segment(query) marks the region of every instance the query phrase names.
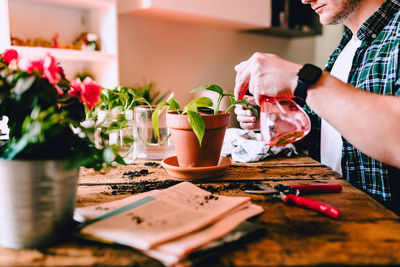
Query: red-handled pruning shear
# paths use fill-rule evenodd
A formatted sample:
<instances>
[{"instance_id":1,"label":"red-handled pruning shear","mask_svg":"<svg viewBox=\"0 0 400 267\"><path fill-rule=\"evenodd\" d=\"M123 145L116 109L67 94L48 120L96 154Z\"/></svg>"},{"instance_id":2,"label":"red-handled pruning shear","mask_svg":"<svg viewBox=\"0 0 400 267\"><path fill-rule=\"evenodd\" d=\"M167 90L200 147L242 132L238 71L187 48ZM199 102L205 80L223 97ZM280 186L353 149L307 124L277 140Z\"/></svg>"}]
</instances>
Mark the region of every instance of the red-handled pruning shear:
<instances>
[{"instance_id":1,"label":"red-handled pruning shear","mask_svg":"<svg viewBox=\"0 0 400 267\"><path fill-rule=\"evenodd\" d=\"M299 185L295 185L285 186L281 184L276 185L274 188L263 184L256 184L262 190L245 190L246 193L267 195L271 194L281 199L284 203L288 203L293 204L313 210L317 211L330 217L336 219L340 218L340 214L339 210L331 206L321 202L303 197L298 196L304 193L337 193L342 191L341 185L337 184L317 184Z\"/></svg>"}]
</instances>

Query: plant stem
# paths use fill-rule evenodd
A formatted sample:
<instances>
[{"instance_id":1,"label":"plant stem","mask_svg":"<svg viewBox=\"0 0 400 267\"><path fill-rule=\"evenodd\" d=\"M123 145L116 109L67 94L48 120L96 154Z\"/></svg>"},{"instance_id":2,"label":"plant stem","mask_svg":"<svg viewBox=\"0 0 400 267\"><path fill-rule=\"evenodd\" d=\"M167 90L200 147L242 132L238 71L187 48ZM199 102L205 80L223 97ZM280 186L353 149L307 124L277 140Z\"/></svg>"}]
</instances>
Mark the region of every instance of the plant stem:
<instances>
[{"instance_id":1,"label":"plant stem","mask_svg":"<svg viewBox=\"0 0 400 267\"><path fill-rule=\"evenodd\" d=\"M219 113L219 109L221 101L222 101L223 95L219 95L216 106L216 110L215 108L214 113L215 115Z\"/></svg>"},{"instance_id":2,"label":"plant stem","mask_svg":"<svg viewBox=\"0 0 400 267\"><path fill-rule=\"evenodd\" d=\"M229 113L228 112L231 108L235 106L236 105L232 104L226 109L225 113Z\"/></svg>"}]
</instances>

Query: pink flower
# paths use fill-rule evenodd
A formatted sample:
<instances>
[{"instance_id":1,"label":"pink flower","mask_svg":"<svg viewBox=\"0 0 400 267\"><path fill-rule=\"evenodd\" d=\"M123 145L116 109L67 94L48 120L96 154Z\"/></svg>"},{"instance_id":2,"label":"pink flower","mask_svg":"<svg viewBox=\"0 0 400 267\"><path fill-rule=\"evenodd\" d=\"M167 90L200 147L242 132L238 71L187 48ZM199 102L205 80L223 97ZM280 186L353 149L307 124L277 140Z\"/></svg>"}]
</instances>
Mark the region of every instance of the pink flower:
<instances>
[{"instance_id":1,"label":"pink flower","mask_svg":"<svg viewBox=\"0 0 400 267\"><path fill-rule=\"evenodd\" d=\"M76 78L74 81L70 83L70 88L71 88L68 93L72 97L79 97L80 101L85 104L88 108L90 110L92 110L100 100L101 86L94 81L89 77L86 77L83 82L83 84L80 79L81 78Z\"/></svg>"},{"instance_id":2,"label":"pink flower","mask_svg":"<svg viewBox=\"0 0 400 267\"><path fill-rule=\"evenodd\" d=\"M64 80L65 76L65 73L63 68L61 67L59 61L58 63L58 71L62 79L63 78Z\"/></svg>"},{"instance_id":3,"label":"pink flower","mask_svg":"<svg viewBox=\"0 0 400 267\"><path fill-rule=\"evenodd\" d=\"M83 88L82 97L83 103L85 103L90 111L91 111L100 100L101 86L94 81L89 77L86 77L83 82Z\"/></svg>"},{"instance_id":4,"label":"pink flower","mask_svg":"<svg viewBox=\"0 0 400 267\"><path fill-rule=\"evenodd\" d=\"M2 61L7 64L10 64L11 61L19 59L18 58L18 52L14 49L7 49L2 56Z\"/></svg>"},{"instance_id":5,"label":"pink flower","mask_svg":"<svg viewBox=\"0 0 400 267\"><path fill-rule=\"evenodd\" d=\"M56 59L48 53L44 55L36 55L24 56L18 61L18 66L21 70L26 72L30 74L34 73L38 73L41 77L46 78L58 91L61 95L63 92L57 88L57 84L61 80L61 76Z\"/></svg>"},{"instance_id":6,"label":"pink flower","mask_svg":"<svg viewBox=\"0 0 400 267\"><path fill-rule=\"evenodd\" d=\"M70 91L69 89L68 94L72 97L80 97L81 95L82 90L81 86L81 82L80 78L77 78L71 82L70 85Z\"/></svg>"},{"instance_id":7,"label":"pink flower","mask_svg":"<svg viewBox=\"0 0 400 267\"><path fill-rule=\"evenodd\" d=\"M30 74L34 72L37 72L41 74L43 71L43 62L42 58L37 56L33 57L29 56L22 56L19 61L18 64L19 69Z\"/></svg>"},{"instance_id":8,"label":"pink flower","mask_svg":"<svg viewBox=\"0 0 400 267\"><path fill-rule=\"evenodd\" d=\"M47 78L51 84L53 84L56 88L57 83L61 80L61 76L59 72L58 65L58 64L55 58L48 53L47 53L45 57L43 59L43 70L42 77Z\"/></svg>"}]
</instances>

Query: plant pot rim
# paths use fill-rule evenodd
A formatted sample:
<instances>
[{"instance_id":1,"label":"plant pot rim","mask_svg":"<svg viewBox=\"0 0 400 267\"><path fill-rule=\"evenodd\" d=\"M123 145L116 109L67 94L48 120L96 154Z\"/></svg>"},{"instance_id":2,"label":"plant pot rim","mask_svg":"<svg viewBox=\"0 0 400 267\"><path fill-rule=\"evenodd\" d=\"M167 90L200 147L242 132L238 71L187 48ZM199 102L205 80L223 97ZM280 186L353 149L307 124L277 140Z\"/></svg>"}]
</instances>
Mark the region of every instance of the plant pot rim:
<instances>
[{"instance_id":1,"label":"plant pot rim","mask_svg":"<svg viewBox=\"0 0 400 267\"><path fill-rule=\"evenodd\" d=\"M226 112L218 114L208 114L200 115L204 121L206 129L217 129L224 128L228 127L230 120L230 113L224 113ZM166 119L168 128L173 129L187 129L192 131L192 127L189 122L187 114L183 115L175 111L166 114Z\"/></svg>"},{"instance_id":2,"label":"plant pot rim","mask_svg":"<svg viewBox=\"0 0 400 267\"><path fill-rule=\"evenodd\" d=\"M202 117L208 117L221 116L225 116L230 115L230 112L226 113L225 111L220 110L218 114L198 114ZM181 110L177 111L169 111L168 110L167 115L176 116L180 116L185 117L188 115L186 114L179 114L183 111Z\"/></svg>"}]
</instances>

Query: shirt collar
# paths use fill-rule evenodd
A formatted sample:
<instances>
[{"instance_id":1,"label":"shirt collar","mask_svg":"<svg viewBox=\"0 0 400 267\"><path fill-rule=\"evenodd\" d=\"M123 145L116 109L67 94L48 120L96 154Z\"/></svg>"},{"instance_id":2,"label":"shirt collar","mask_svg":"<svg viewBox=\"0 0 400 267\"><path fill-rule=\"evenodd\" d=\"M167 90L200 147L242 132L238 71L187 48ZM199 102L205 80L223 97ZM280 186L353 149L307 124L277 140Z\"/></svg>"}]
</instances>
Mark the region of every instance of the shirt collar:
<instances>
[{"instance_id":1,"label":"shirt collar","mask_svg":"<svg viewBox=\"0 0 400 267\"><path fill-rule=\"evenodd\" d=\"M364 22L358 31L357 35L358 39L364 42L369 43L374 39L385 26L389 23L393 16L400 8L400 0L386 0L373 15ZM338 46L332 54L329 59L324 69L327 71L331 71L332 67L340 53L353 36L352 31L348 28L346 26L340 42Z\"/></svg>"},{"instance_id":2,"label":"shirt collar","mask_svg":"<svg viewBox=\"0 0 400 267\"><path fill-rule=\"evenodd\" d=\"M368 41L375 38L381 31L389 22L392 18L395 13L399 10L400 6L400 0L387 0L382 4L376 12L363 23L357 33L358 39L364 41Z\"/></svg>"}]
</instances>

